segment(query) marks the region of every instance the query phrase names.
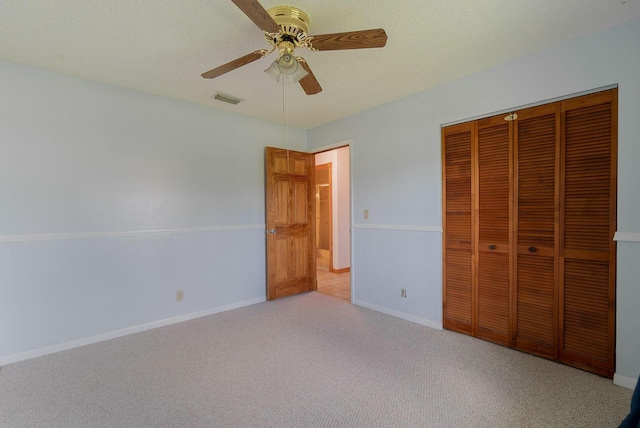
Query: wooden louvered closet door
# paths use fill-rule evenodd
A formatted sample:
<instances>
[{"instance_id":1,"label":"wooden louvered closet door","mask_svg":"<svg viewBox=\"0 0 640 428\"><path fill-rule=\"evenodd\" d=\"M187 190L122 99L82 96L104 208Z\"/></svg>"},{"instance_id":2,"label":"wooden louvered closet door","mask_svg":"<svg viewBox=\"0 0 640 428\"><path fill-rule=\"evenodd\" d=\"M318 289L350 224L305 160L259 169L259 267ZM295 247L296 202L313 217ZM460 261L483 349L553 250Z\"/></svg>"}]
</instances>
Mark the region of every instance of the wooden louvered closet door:
<instances>
[{"instance_id":1,"label":"wooden louvered closet door","mask_svg":"<svg viewBox=\"0 0 640 428\"><path fill-rule=\"evenodd\" d=\"M444 293L443 315L445 328L468 334L472 334L472 285L473 281L472 264L472 140L472 124L468 123L460 125L444 128L442 133L443 145L443 180L444 184L443 213L444 223L443 248L447 262L443 265Z\"/></svg>"},{"instance_id":2,"label":"wooden louvered closet door","mask_svg":"<svg viewBox=\"0 0 640 428\"><path fill-rule=\"evenodd\" d=\"M443 128L443 270L444 284L443 321L444 327L610 377L615 370L615 277L616 249L613 237L616 229L617 161L617 89L517 111L515 115L503 115Z\"/></svg>"},{"instance_id":3,"label":"wooden louvered closet door","mask_svg":"<svg viewBox=\"0 0 640 428\"><path fill-rule=\"evenodd\" d=\"M614 369L615 327L615 258L616 248L613 238L616 228L616 219L617 135L617 89L562 102L564 142L562 157L563 166L561 223L564 227L560 244L561 270L561 286L560 361L611 377Z\"/></svg>"},{"instance_id":4,"label":"wooden louvered closet door","mask_svg":"<svg viewBox=\"0 0 640 428\"><path fill-rule=\"evenodd\" d=\"M556 274L558 223L556 219L559 203L559 190L558 186L560 145L560 103L518 111L518 117L514 123L514 132L517 182L515 191L517 196L515 215L517 257L515 279L515 347L520 350L554 359L557 359L558 321L558 299Z\"/></svg>"},{"instance_id":5,"label":"wooden louvered closet door","mask_svg":"<svg viewBox=\"0 0 640 428\"><path fill-rule=\"evenodd\" d=\"M478 120L477 143L478 205L478 237L476 241L477 249L477 327L475 336L504 345L510 344L510 231L511 181L510 146L512 129L511 122L504 121L504 115Z\"/></svg>"}]
</instances>

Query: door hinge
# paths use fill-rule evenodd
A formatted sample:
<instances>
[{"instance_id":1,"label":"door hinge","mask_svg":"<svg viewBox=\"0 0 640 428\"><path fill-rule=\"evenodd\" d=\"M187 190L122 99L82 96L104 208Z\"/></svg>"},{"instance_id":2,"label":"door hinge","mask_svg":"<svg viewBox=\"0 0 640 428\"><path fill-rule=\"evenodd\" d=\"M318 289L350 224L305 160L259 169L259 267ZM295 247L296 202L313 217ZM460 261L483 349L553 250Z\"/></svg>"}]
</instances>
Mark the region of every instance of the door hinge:
<instances>
[{"instance_id":1,"label":"door hinge","mask_svg":"<svg viewBox=\"0 0 640 428\"><path fill-rule=\"evenodd\" d=\"M504 120L507 121L512 121L517 119L518 117L519 116L515 113L513 113L506 116L505 116Z\"/></svg>"}]
</instances>

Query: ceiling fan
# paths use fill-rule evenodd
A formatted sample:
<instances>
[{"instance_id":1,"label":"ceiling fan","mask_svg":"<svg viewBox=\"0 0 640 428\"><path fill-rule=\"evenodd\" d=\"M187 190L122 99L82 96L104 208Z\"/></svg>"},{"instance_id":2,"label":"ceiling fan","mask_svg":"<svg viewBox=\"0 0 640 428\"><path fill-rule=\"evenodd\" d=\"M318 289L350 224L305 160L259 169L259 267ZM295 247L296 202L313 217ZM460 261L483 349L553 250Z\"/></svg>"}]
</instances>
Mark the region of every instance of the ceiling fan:
<instances>
[{"instance_id":1,"label":"ceiling fan","mask_svg":"<svg viewBox=\"0 0 640 428\"><path fill-rule=\"evenodd\" d=\"M301 10L291 6L278 6L265 10L257 0L231 0L234 4L252 20L264 33L266 41L271 45L271 50L264 49L258 50L201 74L203 78L211 79L226 73L264 57L277 49L279 53L278 57L265 72L278 81L283 74L292 76L294 81L299 83L307 95L318 94L322 89L304 58L295 55L295 48L306 48L313 51L337 50L385 47L387 36L383 28L339 33L310 36L309 31L310 21L308 15Z\"/></svg>"}]
</instances>

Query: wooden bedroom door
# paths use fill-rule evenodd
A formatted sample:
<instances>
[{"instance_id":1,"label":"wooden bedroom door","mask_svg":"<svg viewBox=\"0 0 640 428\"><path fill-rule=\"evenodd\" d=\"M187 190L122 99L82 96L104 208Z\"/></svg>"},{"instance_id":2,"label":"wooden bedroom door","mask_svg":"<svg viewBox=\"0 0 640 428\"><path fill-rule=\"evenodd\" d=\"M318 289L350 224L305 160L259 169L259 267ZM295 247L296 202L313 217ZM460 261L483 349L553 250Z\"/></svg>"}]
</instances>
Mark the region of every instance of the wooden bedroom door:
<instances>
[{"instance_id":1,"label":"wooden bedroom door","mask_svg":"<svg viewBox=\"0 0 640 428\"><path fill-rule=\"evenodd\" d=\"M267 299L271 300L309 291L316 290L315 229L315 179L314 154L269 147L265 149L266 169L267 283Z\"/></svg>"}]
</instances>

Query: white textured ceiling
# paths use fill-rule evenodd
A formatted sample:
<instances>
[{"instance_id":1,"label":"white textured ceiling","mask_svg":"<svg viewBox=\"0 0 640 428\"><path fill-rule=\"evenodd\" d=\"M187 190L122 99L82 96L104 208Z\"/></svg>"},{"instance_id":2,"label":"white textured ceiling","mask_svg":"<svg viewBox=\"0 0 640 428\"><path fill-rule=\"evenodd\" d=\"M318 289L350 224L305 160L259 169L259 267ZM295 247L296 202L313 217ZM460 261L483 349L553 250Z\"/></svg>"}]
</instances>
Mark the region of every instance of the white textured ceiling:
<instances>
[{"instance_id":1,"label":"white textured ceiling","mask_svg":"<svg viewBox=\"0 0 640 428\"><path fill-rule=\"evenodd\" d=\"M308 129L359 112L532 53L640 17L640 0L321 0L260 0L265 9L282 4L291 4L305 11L311 18L310 35L383 27L388 35L387 47L379 49L313 52L298 49L296 53L306 58L324 91L308 97L299 86L288 81L285 89L262 71L276 58L274 54L212 80L200 78L201 73L253 51L268 47L260 30L229 0L0 0L0 59L51 70L66 74L284 124L287 120L283 110L284 98L288 105L290 126ZM235 106L211 99L218 90L245 100Z\"/></svg>"}]
</instances>

